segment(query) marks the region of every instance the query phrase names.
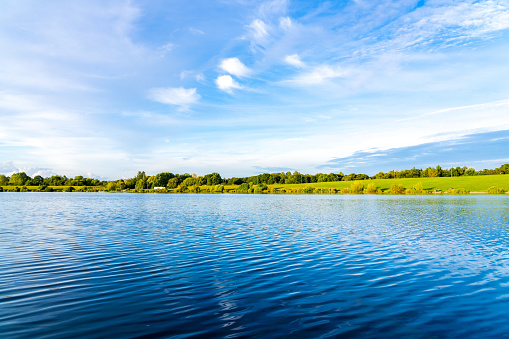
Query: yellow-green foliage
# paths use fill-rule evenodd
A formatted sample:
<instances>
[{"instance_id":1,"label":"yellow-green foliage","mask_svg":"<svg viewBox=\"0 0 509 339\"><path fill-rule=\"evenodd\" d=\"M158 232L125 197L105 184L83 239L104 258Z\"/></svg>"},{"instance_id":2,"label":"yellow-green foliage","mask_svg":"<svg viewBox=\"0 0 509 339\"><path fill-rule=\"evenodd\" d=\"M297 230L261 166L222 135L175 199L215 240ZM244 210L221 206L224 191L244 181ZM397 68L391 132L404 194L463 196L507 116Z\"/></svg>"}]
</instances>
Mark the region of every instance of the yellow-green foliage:
<instances>
[{"instance_id":1,"label":"yellow-green foliage","mask_svg":"<svg viewBox=\"0 0 509 339\"><path fill-rule=\"evenodd\" d=\"M350 191L350 193L355 194L362 194L364 190L364 185L363 183L359 181L355 181L355 182L351 184Z\"/></svg>"},{"instance_id":2,"label":"yellow-green foliage","mask_svg":"<svg viewBox=\"0 0 509 339\"><path fill-rule=\"evenodd\" d=\"M391 184L390 192L393 194L403 194L405 193L405 189L403 185L399 184L393 184L392 186Z\"/></svg>"},{"instance_id":3,"label":"yellow-green foliage","mask_svg":"<svg viewBox=\"0 0 509 339\"><path fill-rule=\"evenodd\" d=\"M505 192L505 190L499 187L497 187L493 186L489 188L487 192L490 194L504 194Z\"/></svg>"},{"instance_id":4,"label":"yellow-green foliage","mask_svg":"<svg viewBox=\"0 0 509 339\"><path fill-rule=\"evenodd\" d=\"M448 190L447 189L446 193L451 194L469 194L469 191L466 190L462 188L460 188L454 189L452 188Z\"/></svg>"},{"instance_id":5,"label":"yellow-green foliage","mask_svg":"<svg viewBox=\"0 0 509 339\"><path fill-rule=\"evenodd\" d=\"M350 192L350 188L346 187L344 189L343 187L340 191L341 194L349 194Z\"/></svg>"},{"instance_id":6,"label":"yellow-green foliage","mask_svg":"<svg viewBox=\"0 0 509 339\"><path fill-rule=\"evenodd\" d=\"M372 183L371 183L369 184L368 184L366 189L365 192L365 193L369 194L373 194L377 193L377 188L376 184Z\"/></svg>"}]
</instances>

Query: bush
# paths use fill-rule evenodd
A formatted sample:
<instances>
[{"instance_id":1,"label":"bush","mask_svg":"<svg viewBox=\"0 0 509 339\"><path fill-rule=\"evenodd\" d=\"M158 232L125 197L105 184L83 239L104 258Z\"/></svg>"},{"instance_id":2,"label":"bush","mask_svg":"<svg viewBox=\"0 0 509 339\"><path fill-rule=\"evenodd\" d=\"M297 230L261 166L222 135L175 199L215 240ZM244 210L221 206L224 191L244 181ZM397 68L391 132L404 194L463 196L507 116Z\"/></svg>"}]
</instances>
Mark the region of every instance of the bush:
<instances>
[{"instance_id":1,"label":"bush","mask_svg":"<svg viewBox=\"0 0 509 339\"><path fill-rule=\"evenodd\" d=\"M452 194L469 194L469 191L465 190L467 189L461 188L455 189L451 188L445 193Z\"/></svg>"},{"instance_id":2,"label":"bush","mask_svg":"<svg viewBox=\"0 0 509 339\"><path fill-rule=\"evenodd\" d=\"M424 189L422 183L420 182L415 185L414 185L413 189L413 193L416 194L425 194L429 193L428 191Z\"/></svg>"},{"instance_id":3,"label":"bush","mask_svg":"<svg viewBox=\"0 0 509 339\"><path fill-rule=\"evenodd\" d=\"M340 192L342 194L349 194L350 192L350 188L342 188Z\"/></svg>"},{"instance_id":4,"label":"bush","mask_svg":"<svg viewBox=\"0 0 509 339\"><path fill-rule=\"evenodd\" d=\"M376 193L377 189L376 185L373 183L369 183L371 184L368 184L366 189L365 192L365 193L369 194L373 194Z\"/></svg>"},{"instance_id":5,"label":"bush","mask_svg":"<svg viewBox=\"0 0 509 339\"><path fill-rule=\"evenodd\" d=\"M255 193L262 193L268 190L268 186L266 184L262 183L263 184L256 185L256 187L254 189Z\"/></svg>"},{"instance_id":6,"label":"bush","mask_svg":"<svg viewBox=\"0 0 509 339\"><path fill-rule=\"evenodd\" d=\"M4 191L3 187L0 186L0 192L3 192Z\"/></svg>"},{"instance_id":7,"label":"bush","mask_svg":"<svg viewBox=\"0 0 509 339\"><path fill-rule=\"evenodd\" d=\"M311 186L305 186L303 190L304 192L305 193L310 194L315 193L315 188Z\"/></svg>"},{"instance_id":8,"label":"bush","mask_svg":"<svg viewBox=\"0 0 509 339\"><path fill-rule=\"evenodd\" d=\"M364 184L358 181L355 181L355 182L351 184L351 188L350 193L355 194L362 194L364 190Z\"/></svg>"},{"instance_id":9,"label":"bush","mask_svg":"<svg viewBox=\"0 0 509 339\"><path fill-rule=\"evenodd\" d=\"M393 184L390 189L390 193L395 194L404 194L405 192L405 188L400 183L399 185Z\"/></svg>"},{"instance_id":10,"label":"bush","mask_svg":"<svg viewBox=\"0 0 509 339\"><path fill-rule=\"evenodd\" d=\"M224 185L216 185L214 188L214 192L219 193L223 193L224 189Z\"/></svg>"},{"instance_id":11,"label":"bush","mask_svg":"<svg viewBox=\"0 0 509 339\"><path fill-rule=\"evenodd\" d=\"M501 188L493 186L489 188L487 192L490 194L505 194L505 190Z\"/></svg>"},{"instance_id":12,"label":"bush","mask_svg":"<svg viewBox=\"0 0 509 339\"><path fill-rule=\"evenodd\" d=\"M250 188L250 184L248 183L242 183L242 185L241 183L237 189L237 192L242 193L247 193Z\"/></svg>"}]
</instances>

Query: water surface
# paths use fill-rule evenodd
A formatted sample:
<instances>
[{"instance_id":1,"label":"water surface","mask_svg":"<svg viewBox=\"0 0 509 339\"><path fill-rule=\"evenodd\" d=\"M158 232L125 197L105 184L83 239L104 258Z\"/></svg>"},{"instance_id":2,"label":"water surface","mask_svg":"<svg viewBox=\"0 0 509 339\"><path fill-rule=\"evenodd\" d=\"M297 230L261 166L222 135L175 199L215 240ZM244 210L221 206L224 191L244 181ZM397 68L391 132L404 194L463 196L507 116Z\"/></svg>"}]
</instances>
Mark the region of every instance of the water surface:
<instances>
[{"instance_id":1,"label":"water surface","mask_svg":"<svg viewBox=\"0 0 509 339\"><path fill-rule=\"evenodd\" d=\"M509 196L426 196L200 195L69 193L0 193L0 331L3 338L92 338L283 337L300 338L343 337L397 337L418 338L441 337L509 337Z\"/></svg>"}]
</instances>

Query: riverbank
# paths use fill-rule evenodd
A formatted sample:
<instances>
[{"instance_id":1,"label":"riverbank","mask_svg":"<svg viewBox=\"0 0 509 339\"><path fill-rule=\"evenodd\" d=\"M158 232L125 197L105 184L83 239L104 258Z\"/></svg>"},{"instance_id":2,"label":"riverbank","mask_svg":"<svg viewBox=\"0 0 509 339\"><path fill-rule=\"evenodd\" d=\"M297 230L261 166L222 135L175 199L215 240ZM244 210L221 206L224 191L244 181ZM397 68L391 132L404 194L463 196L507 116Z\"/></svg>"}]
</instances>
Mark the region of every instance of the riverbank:
<instances>
[{"instance_id":1,"label":"riverbank","mask_svg":"<svg viewBox=\"0 0 509 339\"><path fill-rule=\"evenodd\" d=\"M344 181L297 184L279 184L269 185L252 183L240 185L224 185L180 186L171 189L115 190L109 190L101 186L49 186L45 187L35 186L0 186L0 190L6 192L121 192L130 193L134 192L143 193L206 193L255 194L259 193L268 194L470 194L501 194L509 191L509 175L488 175L482 176L419 178L382 179L374 179L358 181Z\"/></svg>"}]
</instances>

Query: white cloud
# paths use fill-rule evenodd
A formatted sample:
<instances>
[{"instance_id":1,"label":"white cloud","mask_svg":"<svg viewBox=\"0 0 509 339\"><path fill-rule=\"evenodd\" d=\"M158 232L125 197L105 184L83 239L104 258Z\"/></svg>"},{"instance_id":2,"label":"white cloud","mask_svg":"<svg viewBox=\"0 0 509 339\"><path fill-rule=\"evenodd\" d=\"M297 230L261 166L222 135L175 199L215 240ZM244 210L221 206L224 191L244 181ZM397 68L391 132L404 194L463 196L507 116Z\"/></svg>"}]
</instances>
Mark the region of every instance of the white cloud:
<instances>
[{"instance_id":1,"label":"white cloud","mask_svg":"<svg viewBox=\"0 0 509 339\"><path fill-rule=\"evenodd\" d=\"M197 92L195 88L186 89L182 87L174 88L154 88L150 90L148 95L150 99L154 100L154 101L166 104L179 106L186 107L197 102L200 98L200 96Z\"/></svg>"},{"instance_id":2,"label":"white cloud","mask_svg":"<svg viewBox=\"0 0 509 339\"><path fill-rule=\"evenodd\" d=\"M288 6L288 0L274 0L270 1L266 1L261 4L258 11L260 16L265 17L269 17L277 15L280 15L285 13Z\"/></svg>"},{"instance_id":3,"label":"white cloud","mask_svg":"<svg viewBox=\"0 0 509 339\"><path fill-rule=\"evenodd\" d=\"M287 30L291 28L292 26L292 22L291 18L287 17L281 17L279 20L279 26L283 29Z\"/></svg>"},{"instance_id":4,"label":"white cloud","mask_svg":"<svg viewBox=\"0 0 509 339\"><path fill-rule=\"evenodd\" d=\"M285 58L285 62L287 62L289 64L298 68L303 68L306 66L304 62L301 61L299 56L298 54L294 54L292 55L287 55Z\"/></svg>"},{"instance_id":5,"label":"white cloud","mask_svg":"<svg viewBox=\"0 0 509 339\"><path fill-rule=\"evenodd\" d=\"M203 35L206 33L201 30L193 27L192 26L191 28L190 26L189 31L192 33L196 35Z\"/></svg>"},{"instance_id":6,"label":"white cloud","mask_svg":"<svg viewBox=\"0 0 509 339\"><path fill-rule=\"evenodd\" d=\"M173 49L174 45L173 43L169 42L159 48L161 51L163 55L170 52Z\"/></svg>"},{"instance_id":7,"label":"white cloud","mask_svg":"<svg viewBox=\"0 0 509 339\"><path fill-rule=\"evenodd\" d=\"M234 89L238 89L243 88L229 75L222 75L224 76L219 76L215 81L218 88L228 93L232 93L233 88Z\"/></svg>"},{"instance_id":8,"label":"white cloud","mask_svg":"<svg viewBox=\"0 0 509 339\"><path fill-rule=\"evenodd\" d=\"M491 33L509 28L509 8L498 1L483 1L474 3L460 2L437 6L432 4L422 7L395 20L380 31L376 31L377 36L385 32L388 38L366 49L366 51L383 53L388 50L401 50L426 46L430 46L434 48L442 46L448 46L464 42L472 38L489 36Z\"/></svg>"},{"instance_id":9,"label":"white cloud","mask_svg":"<svg viewBox=\"0 0 509 339\"><path fill-rule=\"evenodd\" d=\"M252 22L249 26L250 29L252 34L256 41L257 40L261 40L267 36L268 34L268 25L263 21L259 19L256 19L252 21Z\"/></svg>"},{"instance_id":10,"label":"white cloud","mask_svg":"<svg viewBox=\"0 0 509 339\"><path fill-rule=\"evenodd\" d=\"M304 86L317 85L322 84L329 80L346 76L348 72L337 66L324 65L320 65L313 68L309 71L301 74L294 78L283 82L293 84L300 86Z\"/></svg>"},{"instance_id":11,"label":"white cloud","mask_svg":"<svg viewBox=\"0 0 509 339\"><path fill-rule=\"evenodd\" d=\"M240 77L246 76L250 74L251 70L247 67L237 58L230 58L226 59L223 59L220 65L220 68L225 71L233 75Z\"/></svg>"}]
</instances>

